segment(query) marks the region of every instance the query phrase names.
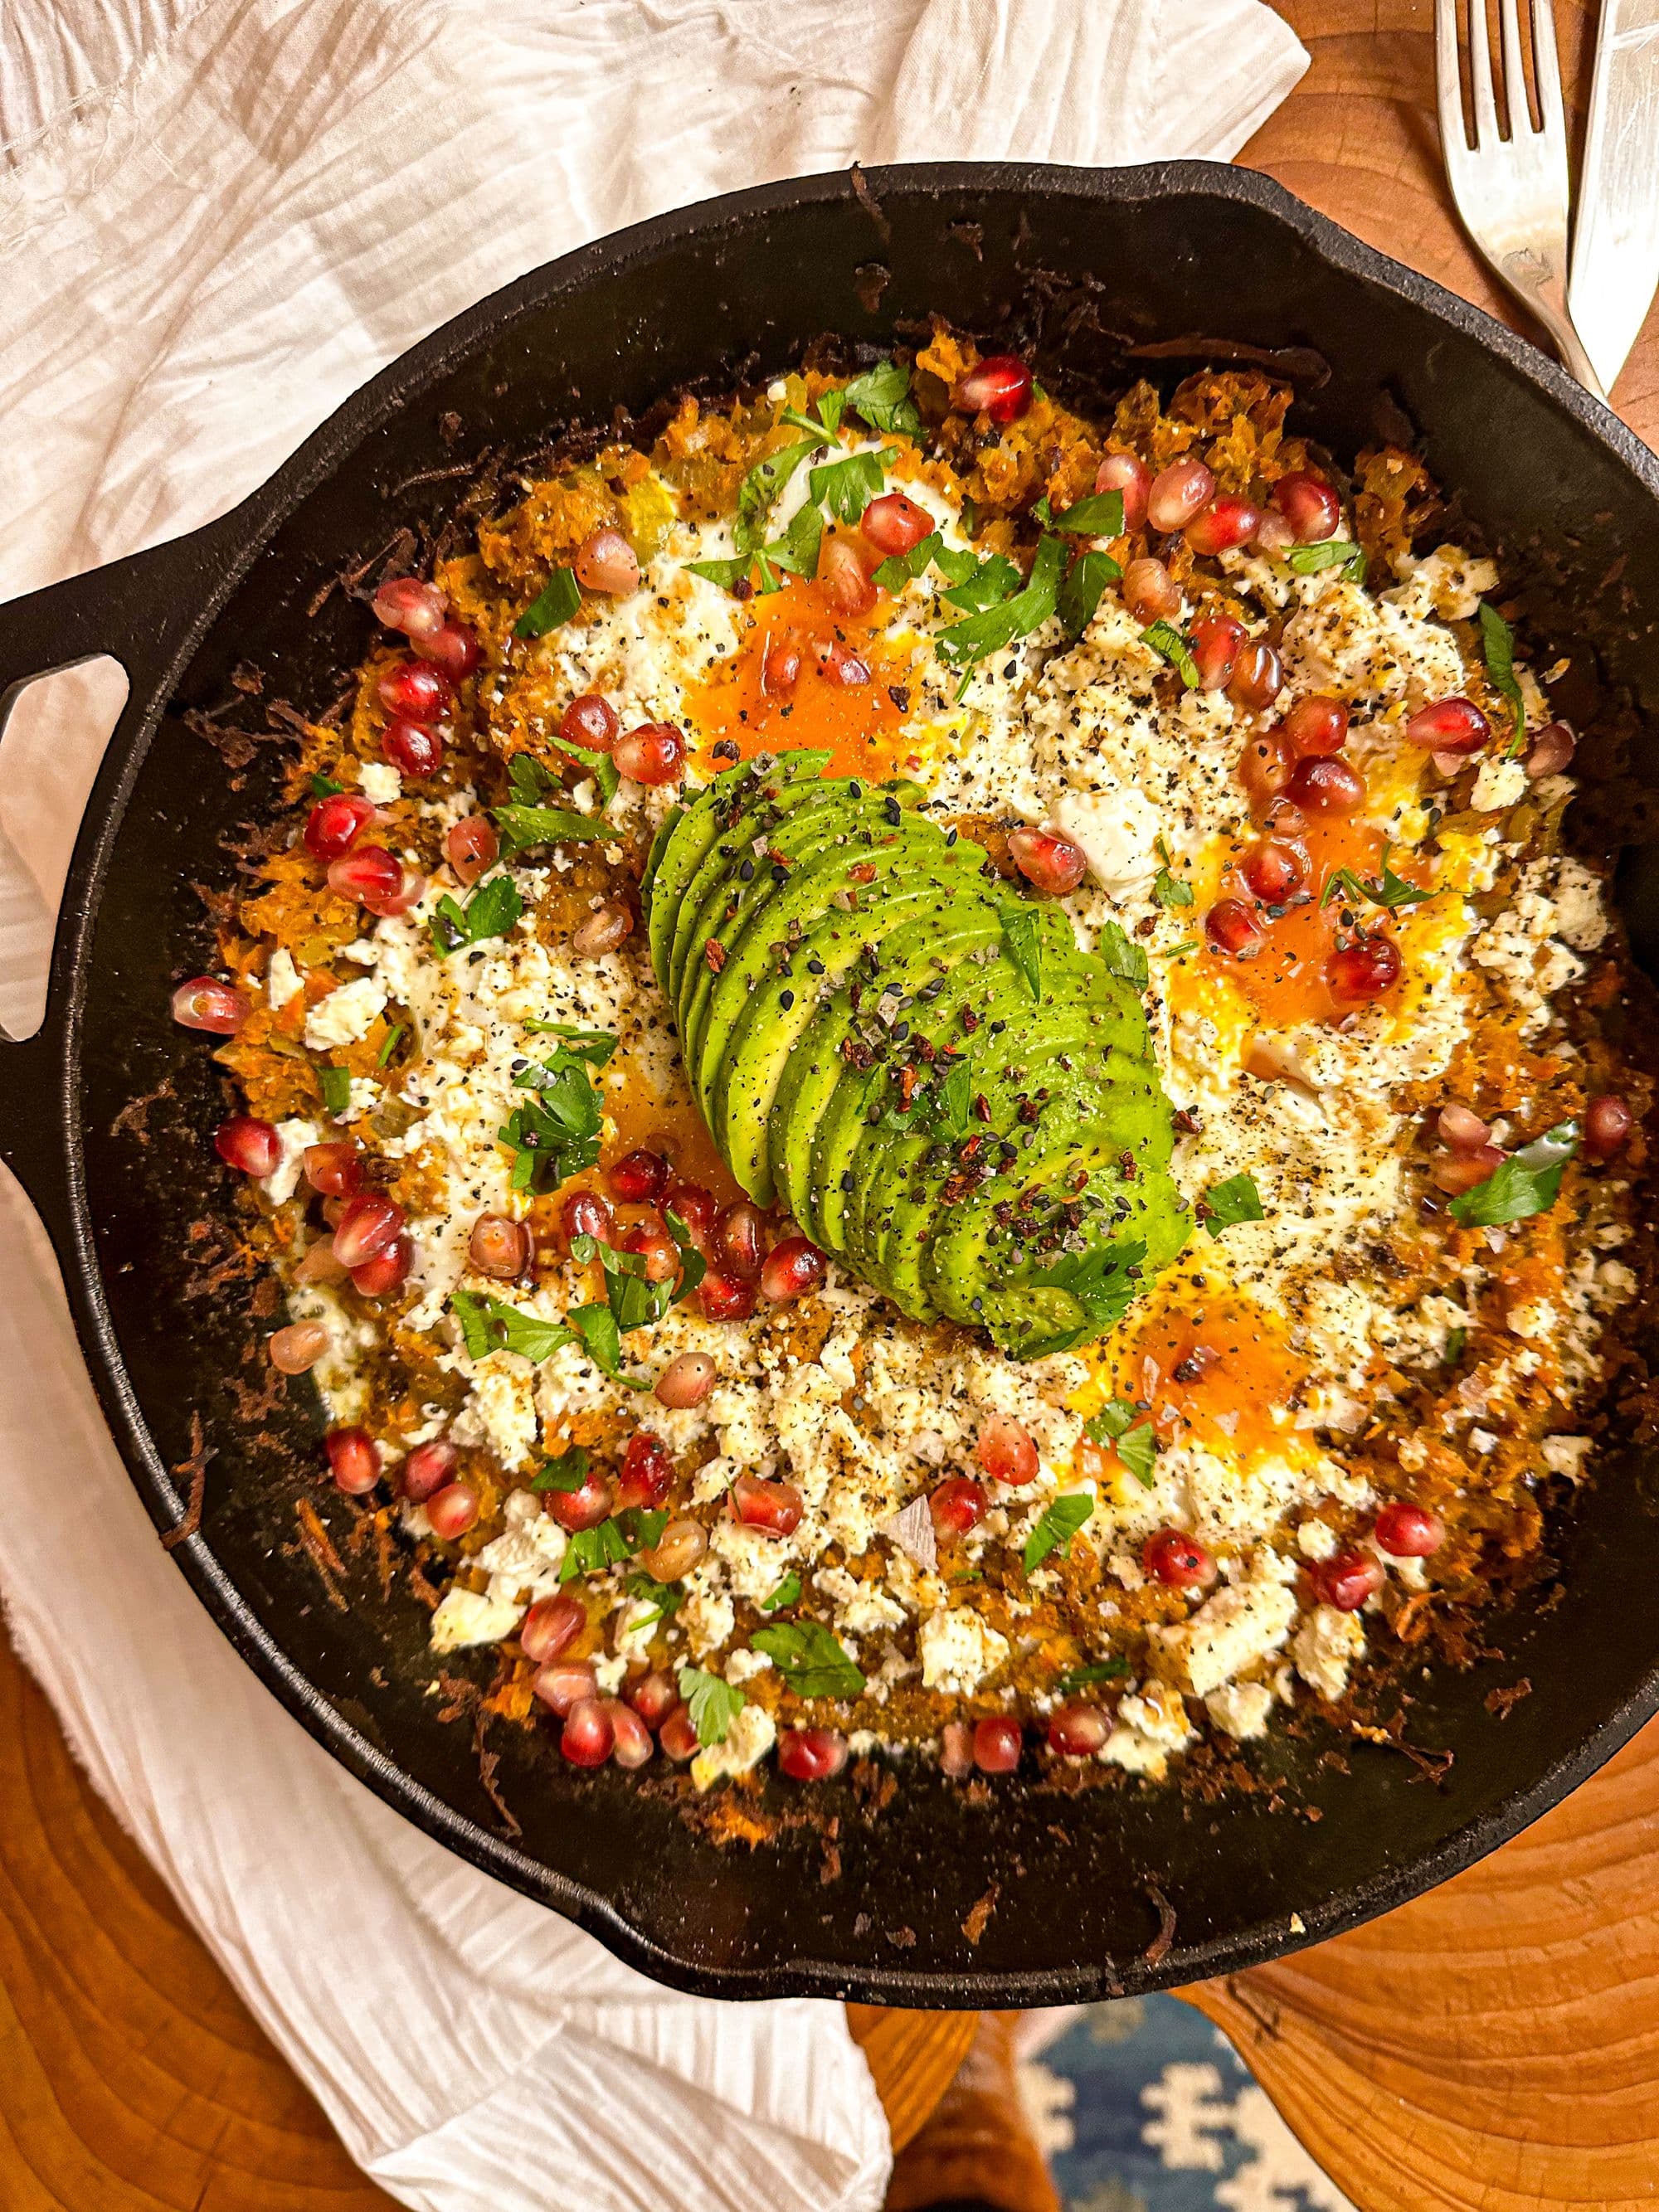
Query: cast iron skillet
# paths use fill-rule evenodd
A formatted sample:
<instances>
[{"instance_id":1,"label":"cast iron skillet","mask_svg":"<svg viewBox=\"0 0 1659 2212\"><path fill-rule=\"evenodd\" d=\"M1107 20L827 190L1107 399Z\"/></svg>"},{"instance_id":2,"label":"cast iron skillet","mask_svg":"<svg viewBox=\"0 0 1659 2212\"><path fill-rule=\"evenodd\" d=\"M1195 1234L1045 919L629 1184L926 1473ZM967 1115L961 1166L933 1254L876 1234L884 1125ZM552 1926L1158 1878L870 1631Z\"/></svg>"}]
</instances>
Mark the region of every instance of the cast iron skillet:
<instances>
[{"instance_id":1,"label":"cast iron skillet","mask_svg":"<svg viewBox=\"0 0 1659 2212\"><path fill-rule=\"evenodd\" d=\"M741 367L770 372L825 331L884 346L931 313L1033 346L1042 374L1113 385L1142 371L1173 378L1234 348L1279 349L1303 390L1303 422L1339 454L1414 429L1433 471L1499 547L1543 539L1562 564L1537 613L1552 646L1585 653L1600 582L1620 557L1632 608L1595 639L1607 674L1650 705L1659 699L1655 458L1538 352L1245 171L1174 163L1112 172L943 164L772 185L650 222L539 270L464 315L377 377L239 509L190 537L0 608L0 713L22 679L105 651L125 663L131 695L94 789L66 888L45 1028L4 1050L0 1146L48 1224L107 1420L157 1527L179 1521L194 1412L212 1449L203 1530L173 1554L220 1626L293 1714L370 1787L468 1860L574 1918L651 1975L710 1996L830 1995L946 2007L1047 2003L1193 1981L1328 1936L1415 1895L1506 1839L1601 1765L1659 1705L1653 1610L1654 1461L1632 1455L1607 1467L1559 1540L1559 1589L1486 1624L1497 1655L1465 1673L1437 1666L1410 1680L1413 1744L1455 1758L1437 1783L1395 1750L1278 1739L1249 1755L1284 1791L1201 1799L1170 1787L1055 1794L1034 1774L976 1802L923 1771L882 1795L838 1784L815 1802L839 1817L837 1875L817 1827L792 1827L763 1849L719 1848L629 1776L574 1774L525 1731L496 1730L496 1785L523 1830L510 1838L481 1779L469 1726L437 1723L422 1609L402 1590L385 1607L354 1567L340 1610L293 1541L296 1498L317 1498L319 1410L299 1388L270 1415L247 1416L249 1386L266 1376L246 1285L211 1273L234 1219L204 1159L224 1097L205 1046L169 1023L170 986L211 959L199 884L234 879L227 843L275 794L280 749L264 747L236 779L181 716L226 705L240 664L266 671L269 690L319 710L363 647L368 618L338 591L309 619L313 594L405 522L441 517L457 487L420 478L491 447L524 453L568 423L602 424L692 380L718 390ZM1652 944L1659 902L1641 855L1625 872L1638 948ZM1487 1697L1525 1677L1532 1689L1499 1723ZM769 1802L799 1814L803 1794L772 1780ZM227 1210L206 1240L189 1228L216 1206ZM121 1110L156 1093L141 1122Z\"/></svg>"}]
</instances>

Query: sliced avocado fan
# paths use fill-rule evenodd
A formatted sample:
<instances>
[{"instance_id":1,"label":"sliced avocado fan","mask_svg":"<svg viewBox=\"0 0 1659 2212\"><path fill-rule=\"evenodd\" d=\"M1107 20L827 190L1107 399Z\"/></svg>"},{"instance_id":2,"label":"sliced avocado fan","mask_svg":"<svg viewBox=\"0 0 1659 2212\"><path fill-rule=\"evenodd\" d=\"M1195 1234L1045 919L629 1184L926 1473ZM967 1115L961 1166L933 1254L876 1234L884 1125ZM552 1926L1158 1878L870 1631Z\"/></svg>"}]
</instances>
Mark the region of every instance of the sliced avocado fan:
<instances>
[{"instance_id":1,"label":"sliced avocado fan","mask_svg":"<svg viewBox=\"0 0 1659 2212\"><path fill-rule=\"evenodd\" d=\"M1146 1282L1180 1252L1192 1225L1169 1173L1173 1118L1152 1059L1146 1014L1134 990L1078 945L1064 906L1024 897L1000 878L981 849L928 820L914 787L824 778L827 755L805 750L762 757L722 774L663 823L648 861L643 891L653 968L671 1008L695 1097L734 1177L762 1205L781 1204L824 1251L913 1317L980 1326L1011 1356L1033 1358L1097 1338L1120 1320Z\"/></svg>"}]
</instances>

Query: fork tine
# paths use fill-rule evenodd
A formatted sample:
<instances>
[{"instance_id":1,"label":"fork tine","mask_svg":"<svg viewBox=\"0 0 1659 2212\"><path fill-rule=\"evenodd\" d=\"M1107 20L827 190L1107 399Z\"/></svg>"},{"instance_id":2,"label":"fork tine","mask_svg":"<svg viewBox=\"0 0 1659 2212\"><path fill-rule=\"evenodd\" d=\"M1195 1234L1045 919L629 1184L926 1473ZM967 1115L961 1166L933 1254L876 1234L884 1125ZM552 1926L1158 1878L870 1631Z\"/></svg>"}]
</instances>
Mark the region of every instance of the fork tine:
<instances>
[{"instance_id":1,"label":"fork tine","mask_svg":"<svg viewBox=\"0 0 1659 2212\"><path fill-rule=\"evenodd\" d=\"M1468 152L1468 131L1461 94L1457 0L1436 0L1437 93L1439 126L1443 155L1449 167Z\"/></svg>"},{"instance_id":2,"label":"fork tine","mask_svg":"<svg viewBox=\"0 0 1659 2212\"><path fill-rule=\"evenodd\" d=\"M1565 130L1553 0L1533 0L1532 26L1535 80L1542 132L1560 143L1565 154Z\"/></svg>"},{"instance_id":3,"label":"fork tine","mask_svg":"<svg viewBox=\"0 0 1659 2212\"><path fill-rule=\"evenodd\" d=\"M1476 148L1491 145L1501 136L1498 119L1487 27L1486 0L1469 0L1469 50L1472 106Z\"/></svg>"},{"instance_id":4,"label":"fork tine","mask_svg":"<svg viewBox=\"0 0 1659 2212\"><path fill-rule=\"evenodd\" d=\"M1505 100L1510 136L1515 139L1533 131L1519 22L1519 0L1498 0Z\"/></svg>"}]
</instances>

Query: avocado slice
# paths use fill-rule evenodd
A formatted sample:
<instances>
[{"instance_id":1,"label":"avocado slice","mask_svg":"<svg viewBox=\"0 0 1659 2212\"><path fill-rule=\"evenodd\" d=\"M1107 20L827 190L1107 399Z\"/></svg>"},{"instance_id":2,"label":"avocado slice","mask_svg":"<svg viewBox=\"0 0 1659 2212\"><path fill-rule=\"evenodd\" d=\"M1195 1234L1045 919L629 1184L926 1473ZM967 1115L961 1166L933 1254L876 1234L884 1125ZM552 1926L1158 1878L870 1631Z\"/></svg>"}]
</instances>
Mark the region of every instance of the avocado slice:
<instances>
[{"instance_id":1,"label":"avocado slice","mask_svg":"<svg viewBox=\"0 0 1659 2212\"><path fill-rule=\"evenodd\" d=\"M660 981L665 975L665 956L674 923L691 880L744 795L773 777L786 784L806 784L821 775L830 757L825 752L802 751L781 757L775 763L744 763L715 775L703 790L669 812L653 842L641 886L641 900L647 917L648 941L653 968Z\"/></svg>"}]
</instances>

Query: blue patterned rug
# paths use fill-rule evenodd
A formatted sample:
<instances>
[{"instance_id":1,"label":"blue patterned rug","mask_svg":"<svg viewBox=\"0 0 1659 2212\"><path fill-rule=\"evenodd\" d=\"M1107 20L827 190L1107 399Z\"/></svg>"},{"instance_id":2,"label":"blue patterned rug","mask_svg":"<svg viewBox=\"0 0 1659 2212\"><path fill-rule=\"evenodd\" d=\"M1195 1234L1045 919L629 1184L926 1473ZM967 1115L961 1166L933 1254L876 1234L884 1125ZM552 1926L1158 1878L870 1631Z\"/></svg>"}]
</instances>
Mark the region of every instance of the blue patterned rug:
<instances>
[{"instance_id":1,"label":"blue patterned rug","mask_svg":"<svg viewBox=\"0 0 1659 2212\"><path fill-rule=\"evenodd\" d=\"M1297 2143L1223 2035L1194 2009L1167 1996L1091 2006L1020 2069L1021 2096L1047 2153L1066 2212L1353 2212L1353 2208Z\"/></svg>"}]
</instances>

